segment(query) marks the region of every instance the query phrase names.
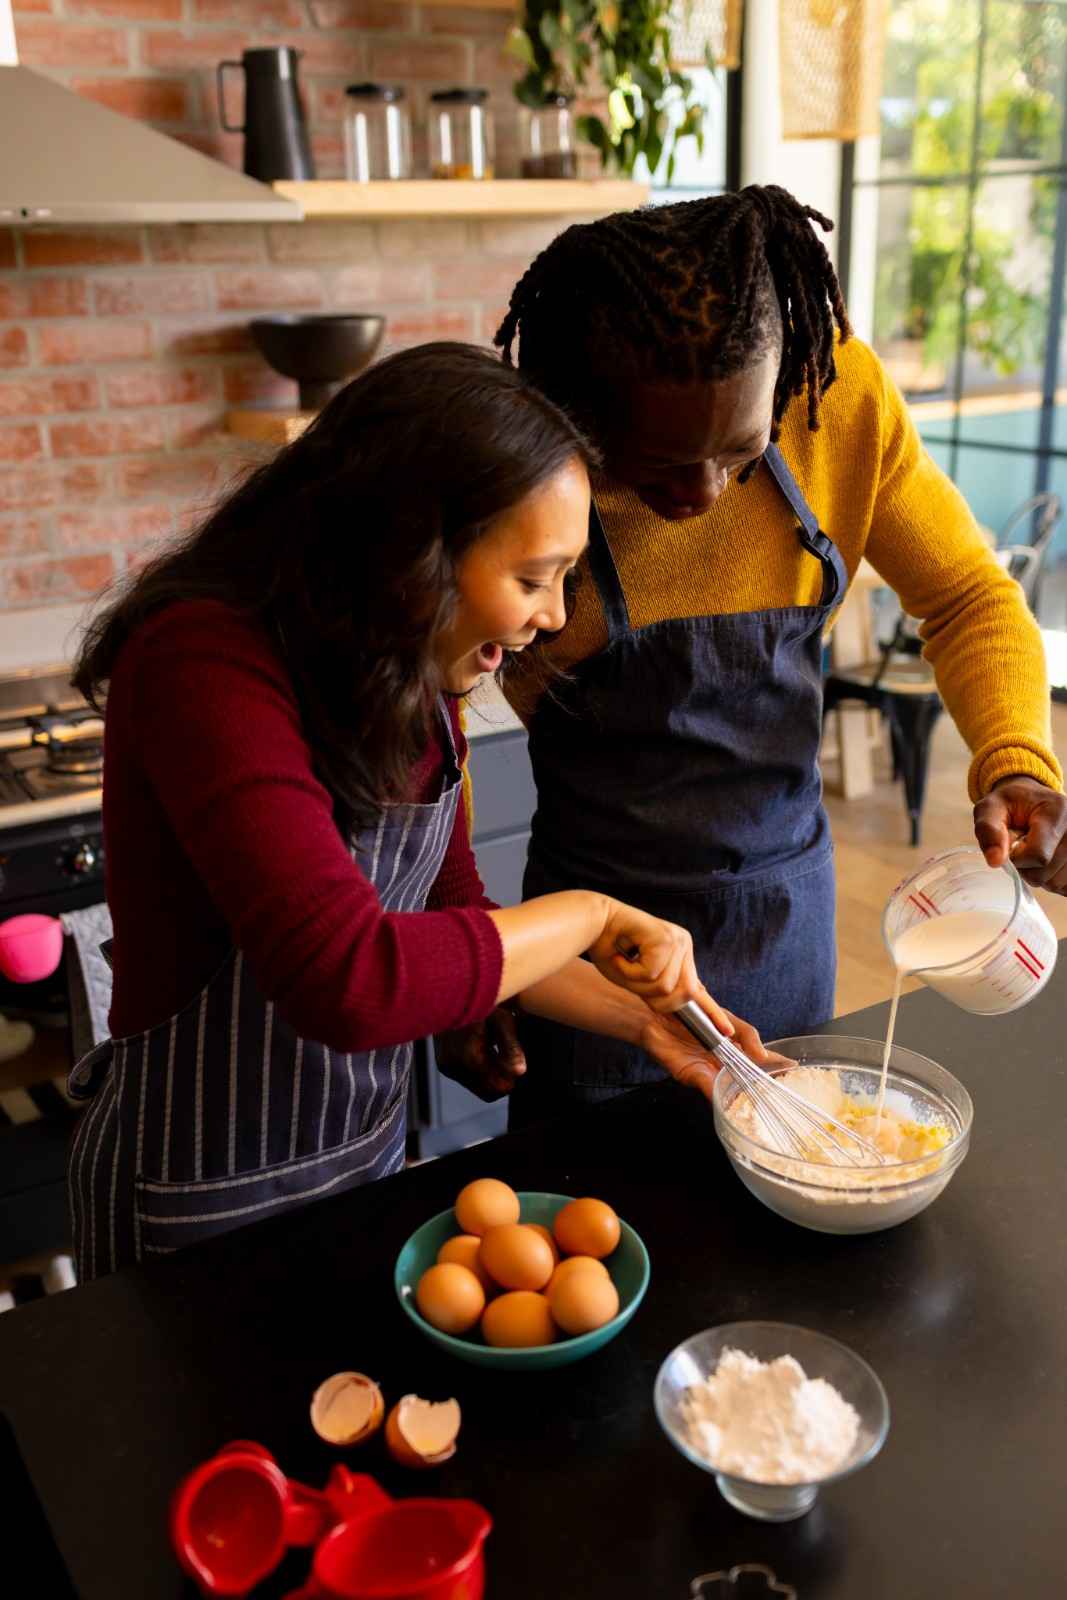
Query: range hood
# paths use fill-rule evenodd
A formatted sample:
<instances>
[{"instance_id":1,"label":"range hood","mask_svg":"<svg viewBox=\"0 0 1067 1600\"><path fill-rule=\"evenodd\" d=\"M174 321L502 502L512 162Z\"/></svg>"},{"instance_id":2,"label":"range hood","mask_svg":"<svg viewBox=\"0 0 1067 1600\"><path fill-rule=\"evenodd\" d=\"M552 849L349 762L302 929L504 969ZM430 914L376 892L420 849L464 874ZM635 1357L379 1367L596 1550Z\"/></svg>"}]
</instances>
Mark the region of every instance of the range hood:
<instances>
[{"instance_id":1,"label":"range hood","mask_svg":"<svg viewBox=\"0 0 1067 1600\"><path fill-rule=\"evenodd\" d=\"M302 220L302 209L264 184L196 152L137 121L107 109L20 65L0 65L0 224L69 223L269 222Z\"/></svg>"}]
</instances>

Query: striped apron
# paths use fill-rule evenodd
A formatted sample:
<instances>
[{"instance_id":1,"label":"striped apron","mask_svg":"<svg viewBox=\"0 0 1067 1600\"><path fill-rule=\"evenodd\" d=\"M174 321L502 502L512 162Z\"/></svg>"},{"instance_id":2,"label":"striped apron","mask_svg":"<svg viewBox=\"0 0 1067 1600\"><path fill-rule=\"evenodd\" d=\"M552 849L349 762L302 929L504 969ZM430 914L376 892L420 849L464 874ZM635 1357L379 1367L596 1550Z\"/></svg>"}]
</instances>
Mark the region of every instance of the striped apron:
<instances>
[{"instance_id":1,"label":"striped apron","mask_svg":"<svg viewBox=\"0 0 1067 1600\"><path fill-rule=\"evenodd\" d=\"M408 1081L415 1045L410 1042L362 1053L345 1053L297 1035L263 994L240 950L234 949L203 989L178 1014L143 1033L105 1041L79 1063L69 1080L72 1095L92 1102L82 1116L71 1149L69 1188L78 1279L84 1281L395 1172L404 1165ZM353 841L353 856L376 890L386 912L422 911L445 856L461 796L462 777L447 712L442 704L446 759L441 793L436 803L392 805Z\"/></svg>"}]
</instances>

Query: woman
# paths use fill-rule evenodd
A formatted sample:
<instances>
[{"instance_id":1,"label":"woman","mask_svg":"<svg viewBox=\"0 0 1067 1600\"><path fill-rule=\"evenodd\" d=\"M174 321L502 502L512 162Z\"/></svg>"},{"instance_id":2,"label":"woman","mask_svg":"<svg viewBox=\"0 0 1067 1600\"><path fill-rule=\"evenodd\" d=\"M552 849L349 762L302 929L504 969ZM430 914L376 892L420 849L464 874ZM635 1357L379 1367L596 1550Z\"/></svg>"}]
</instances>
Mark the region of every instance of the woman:
<instances>
[{"instance_id":1,"label":"woman","mask_svg":"<svg viewBox=\"0 0 1067 1600\"><path fill-rule=\"evenodd\" d=\"M527 722L538 797L525 892L536 896L582 882L691 929L702 975L724 1002L770 1037L808 1032L834 1013L834 868L818 767L823 636L864 554L919 619L942 696L975 755L969 782L978 838L991 865L1007 858L1011 831L1024 836L1012 856L1032 882L1067 891L1067 805L1051 740L1042 642L1018 588L994 562L962 498L924 452L904 403L872 351L852 337L832 265L811 224L831 224L781 189L754 187L704 200L624 214L567 229L534 262L515 290L497 341L505 357L576 418L602 452L583 583L567 632L546 649L569 680L549 696L518 662L507 690ZM624 1044L536 1024L525 1036L532 1069L512 1103L519 1120L657 1076L655 1063Z\"/></svg>"},{"instance_id":2,"label":"woman","mask_svg":"<svg viewBox=\"0 0 1067 1600\"><path fill-rule=\"evenodd\" d=\"M107 684L104 797L109 902L114 920L112 1038L79 1064L73 1084L94 1101L80 1122L71 1157L71 1193L79 1276L82 1280L400 1169L404 1158L405 1108L413 1039L474 1023L511 996L541 1013L639 1042L680 1077L708 1085L711 1067L656 1015L703 993L685 933L596 893L569 892L501 911L484 898L472 857L461 795L465 749L456 702L487 672L565 619L564 585L587 540L590 449L558 409L488 353L449 344L423 347L384 361L337 396L308 431L232 494L183 545L151 564L91 627L74 679L91 699ZM738 1024L737 1037L760 1056L752 1031Z\"/></svg>"}]
</instances>

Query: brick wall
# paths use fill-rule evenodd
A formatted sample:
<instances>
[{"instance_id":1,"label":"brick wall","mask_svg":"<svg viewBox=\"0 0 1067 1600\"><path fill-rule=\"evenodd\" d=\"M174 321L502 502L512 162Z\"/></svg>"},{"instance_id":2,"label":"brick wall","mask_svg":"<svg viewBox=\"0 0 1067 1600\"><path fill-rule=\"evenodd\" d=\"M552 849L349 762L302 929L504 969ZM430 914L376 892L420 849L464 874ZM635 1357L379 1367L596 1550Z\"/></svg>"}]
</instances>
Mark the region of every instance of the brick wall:
<instances>
[{"instance_id":1,"label":"brick wall","mask_svg":"<svg viewBox=\"0 0 1067 1600\"><path fill-rule=\"evenodd\" d=\"M489 341L515 279L562 224L524 221L449 221L0 229L0 610L88 597L199 513L243 464L242 448L223 428L228 405L296 402L295 387L271 372L251 346L245 324L257 312L285 309L376 310L387 316L387 349L442 337ZM293 43L306 53L301 67L319 174L341 172L340 108L345 84L368 76L407 83L420 123L430 87L457 82L483 82L495 91L500 171L515 171L518 121L510 94L511 70L501 52L508 16L475 7L420 7L381 0L16 0L15 23L20 59L71 87L237 165L241 139L219 131L214 98L214 64L257 43Z\"/></svg>"}]
</instances>

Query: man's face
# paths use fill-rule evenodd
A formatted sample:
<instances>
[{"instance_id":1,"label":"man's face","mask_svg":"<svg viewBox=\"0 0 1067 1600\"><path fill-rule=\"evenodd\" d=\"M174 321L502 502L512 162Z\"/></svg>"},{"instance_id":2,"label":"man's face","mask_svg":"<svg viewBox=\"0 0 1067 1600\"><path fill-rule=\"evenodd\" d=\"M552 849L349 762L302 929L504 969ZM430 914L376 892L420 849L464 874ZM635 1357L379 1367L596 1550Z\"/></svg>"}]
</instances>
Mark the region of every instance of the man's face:
<instances>
[{"instance_id":1,"label":"man's face","mask_svg":"<svg viewBox=\"0 0 1067 1600\"><path fill-rule=\"evenodd\" d=\"M647 506L669 521L690 518L711 508L733 476L766 450L771 434L774 392L780 364L778 350L772 350L732 377L717 381L637 383L628 389L606 443L605 462L609 475L635 489Z\"/></svg>"}]
</instances>

